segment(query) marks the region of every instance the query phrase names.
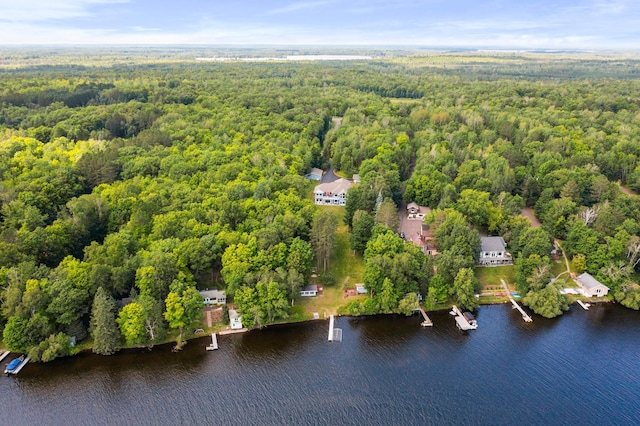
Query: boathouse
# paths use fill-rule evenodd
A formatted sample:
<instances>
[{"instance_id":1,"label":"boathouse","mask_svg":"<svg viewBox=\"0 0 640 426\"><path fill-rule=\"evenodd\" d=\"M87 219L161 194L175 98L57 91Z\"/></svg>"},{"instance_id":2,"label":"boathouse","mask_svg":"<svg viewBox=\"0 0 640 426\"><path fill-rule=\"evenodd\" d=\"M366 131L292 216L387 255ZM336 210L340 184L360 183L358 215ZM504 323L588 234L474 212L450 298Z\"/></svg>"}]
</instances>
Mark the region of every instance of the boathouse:
<instances>
[{"instance_id":1,"label":"boathouse","mask_svg":"<svg viewBox=\"0 0 640 426\"><path fill-rule=\"evenodd\" d=\"M585 272L577 277L575 281L581 288L585 296L592 297L602 297L608 295L609 288L600 282L588 273Z\"/></svg>"}]
</instances>

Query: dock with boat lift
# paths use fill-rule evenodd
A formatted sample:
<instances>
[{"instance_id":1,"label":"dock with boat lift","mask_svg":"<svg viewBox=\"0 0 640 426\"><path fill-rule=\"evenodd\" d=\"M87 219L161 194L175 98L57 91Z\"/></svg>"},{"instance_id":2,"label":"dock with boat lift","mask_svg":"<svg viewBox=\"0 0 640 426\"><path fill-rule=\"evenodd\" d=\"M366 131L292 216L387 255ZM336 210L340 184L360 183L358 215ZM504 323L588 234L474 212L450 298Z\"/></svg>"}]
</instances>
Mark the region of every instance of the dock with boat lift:
<instances>
[{"instance_id":1,"label":"dock with boat lift","mask_svg":"<svg viewBox=\"0 0 640 426\"><path fill-rule=\"evenodd\" d=\"M457 306L453 305L450 313L455 316L456 325L461 331L473 330L477 329L477 324L474 319L473 323L470 323Z\"/></svg>"},{"instance_id":2,"label":"dock with boat lift","mask_svg":"<svg viewBox=\"0 0 640 426\"><path fill-rule=\"evenodd\" d=\"M0 361L4 360L10 353L10 351L3 351L0 355Z\"/></svg>"}]
</instances>

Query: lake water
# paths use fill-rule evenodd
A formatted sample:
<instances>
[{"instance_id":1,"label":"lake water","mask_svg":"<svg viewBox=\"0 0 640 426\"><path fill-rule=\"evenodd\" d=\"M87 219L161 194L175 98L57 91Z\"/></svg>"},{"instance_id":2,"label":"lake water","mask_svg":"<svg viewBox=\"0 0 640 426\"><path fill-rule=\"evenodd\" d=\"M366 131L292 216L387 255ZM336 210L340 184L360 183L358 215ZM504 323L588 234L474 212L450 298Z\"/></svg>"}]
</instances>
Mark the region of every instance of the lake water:
<instances>
[{"instance_id":1,"label":"lake water","mask_svg":"<svg viewBox=\"0 0 640 426\"><path fill-rule=\"evenodd\" d=\"M522 424L533 425L640 424L640 314L614 305L597 305L587 312L574 305L572 311L553 321L535 317L533 324L526 324L508 305L482 306L477 314L479 329L462 334L446 311L430 314L434 328L420 328L420 318L386 316L362 319L336 318L336 327L343 328L343 342L327 342L328 320L274 327L239 335L218 337L219 351L205 352L209 339L192 340L181 353L172 353L167 346L104 357L87 354L46 364L30 364L16 377L0 377L0 425L91 424L162 424L329 425Z\"/></svg>"}]
</instances>

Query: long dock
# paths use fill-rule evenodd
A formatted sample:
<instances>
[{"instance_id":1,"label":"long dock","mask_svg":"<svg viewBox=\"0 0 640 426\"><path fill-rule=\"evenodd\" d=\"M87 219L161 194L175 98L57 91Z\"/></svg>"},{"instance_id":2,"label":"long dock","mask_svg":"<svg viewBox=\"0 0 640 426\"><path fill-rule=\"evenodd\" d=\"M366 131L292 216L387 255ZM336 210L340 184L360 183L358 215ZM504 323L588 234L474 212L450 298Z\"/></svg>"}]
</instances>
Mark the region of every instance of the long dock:
<instances>
[{"instance_id":1,"label":"long dock","mask_svg":"<svg viewBox=\"0 0 640 426\"><path fill-rule=\"evenodd\" d=\"M3 351L2 355L1 353L0 356L0 361L4 360L10 353L10 351Z\"/></svg>"},{"instance_id":2,"label":"long dock","mask_svg":"<svg viewBox=\"0 0 640 426\"><path fill-rule=\"evenodd\" d=\"M524 321L528 323L533 322L533 320L523 309L512 297L509 298L513 306L513 308L518 310L521 314Z\"/></svg>"},{"instance_id":3,"label":"long dock","mask_svg":"<svg viewBox=\"0 0 640 426\"><path fill-rule=\"evenodd\" d=\"M424 319L424 320L421 324L421 326L425 327L429 326L433 326L433 324L429 317L427 315L425 311L421 305L419 308L419 309Z\"/></svg>"},{"instance_id":4,"label":"long dock","mask_svg":"<svg viewBox=\"0 0 640 426\"><path fill-rule=\"evenodd\" d=\"M212 336L212 343L207 346L206 349L208 351L216 350L218 349L218 345L216 333L212 333L211 338Z\"/></svg>"},{"instance_id":5,"label":"long dock","mask_svg":"<svg viewBox=\"0 0 640 426\"><path fill-rule=\"evenodd\" d=\"M576 300L577 303L585 310L589 310L590 305L591 304L587 303L586 304L580 300Z\"/></svg>"},{"instance_id":6,"label":"long dock","mask_svg":"<svg viewBox=\"0 0 640 426\"><path fill-rule=\"evenodd\" d=\"M334 335L334 316L332 315L330 315L329 322L328 341L333 341Z\"/></svg>"},{"instance_id":7,"label":"long dock","mask_svg":"<svg viewBox=\"0 0 640 426\"><path fill-rule=\"evenodd\" d=\"M28 355L18 366L15 370L11 371L9 374L17 375L31 359Z\"/></svg>"}]
</instances>

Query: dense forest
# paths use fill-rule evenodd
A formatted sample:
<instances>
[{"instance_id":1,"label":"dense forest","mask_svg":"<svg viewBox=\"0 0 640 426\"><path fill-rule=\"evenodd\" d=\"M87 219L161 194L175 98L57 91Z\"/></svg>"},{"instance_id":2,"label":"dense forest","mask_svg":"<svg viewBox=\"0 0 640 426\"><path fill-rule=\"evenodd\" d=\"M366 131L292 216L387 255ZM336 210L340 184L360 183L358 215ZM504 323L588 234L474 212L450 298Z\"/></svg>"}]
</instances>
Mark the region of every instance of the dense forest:
<instances>
[{"instance_id":1,"label":"dense forest","mask_svg":"<svg viewBox=\"0 0 640 426\"><path fill-rule=\"evenodd\" d=\"M640 261L640 198L620 192L619 185L640 191L640 88L634 59L555 58L543 55L479 56L424 56L330 63L153 61L145 64L87 65L82 61L51 65L7 66L0 69L0 326L5 346L44 361L70 353L69 335L81 340L91 335L95 352L111 354L121 345L150 345L171 335L181 344L198 319L201 300L197 288L222 287L235 301L249 326L259 326L286 317L292 301L311 276L314 260L331 255L328 236L337 226L324 209L314 205L310 192L314 185L303 177L311 168L332 166L347 178L358 172L362 182L350 190L344 217L352 233L352 248L364 254L364 282L372 297L348 305L349 314L410 311L420 293L431 306L450 299L467 308L475 308L478 285L474 272L480 234L504 236L515 259L517 288L533 311L551 317L566 309L566 297L558 294L558 284L550 281L550 253L557 239L578 271L587 271L611 288L614 299L633 309L640 308L637 268ZM433 208L427 220L440 252L434 260L397 236L397 211L403 199ZM521 214L523 207L532 207L543 226L535 228ZM339 127L332 126L332 117L343 117ZM130 304L115 303L130 297Z\"/></svg>"}]
</instances>

